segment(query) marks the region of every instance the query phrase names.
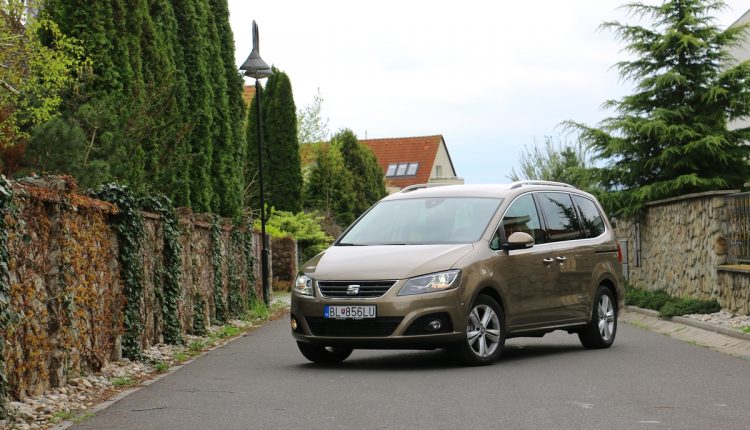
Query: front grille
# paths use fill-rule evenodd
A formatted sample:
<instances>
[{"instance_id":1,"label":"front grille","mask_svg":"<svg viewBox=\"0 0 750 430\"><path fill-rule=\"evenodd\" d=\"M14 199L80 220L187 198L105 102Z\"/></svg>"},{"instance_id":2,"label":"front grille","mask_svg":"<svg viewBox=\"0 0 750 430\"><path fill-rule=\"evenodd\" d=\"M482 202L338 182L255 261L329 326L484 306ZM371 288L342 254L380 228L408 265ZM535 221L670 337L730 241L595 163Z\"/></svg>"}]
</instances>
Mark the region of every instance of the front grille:
<instances>
[{"instance_id":1,"label":"front grille","mask_svg":"<svg viewBox=\"0 0 750 430\"><path fill-rule=\"evenodd\" d=\"M375 298L383 296L395 283L395 281L318 281L318 286L323 296L329 298Z\"/></svg>"},{"instance_id":2,"label":"front grille","mask_svg":"<svg viewBox=\"0 0 750 430\"><path fill-rule=\"evenodd\" d=\"M381 317L369 320L340 320L328 319L320 317L305 317L307 324L313 335L318 336L345 337L383 337L390 336L402 321L403 317Z\"/></svg>"}]
</instances>

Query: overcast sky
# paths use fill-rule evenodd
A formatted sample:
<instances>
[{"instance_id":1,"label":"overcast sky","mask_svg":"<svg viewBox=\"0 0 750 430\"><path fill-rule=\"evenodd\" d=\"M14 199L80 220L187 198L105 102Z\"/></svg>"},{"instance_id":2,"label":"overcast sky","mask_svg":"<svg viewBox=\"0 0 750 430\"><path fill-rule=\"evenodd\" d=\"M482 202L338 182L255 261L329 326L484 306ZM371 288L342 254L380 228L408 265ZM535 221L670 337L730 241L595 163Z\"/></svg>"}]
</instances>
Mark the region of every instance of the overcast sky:
<instances>
[{"instance_id":1,"label":"overcast sky","mask_svg":"<svg viewBox=\"0 0 750 430\"><path fill-rule=\"evenodd\" d=\"M626 1L601 0L447 1L437 0L319 1L267 1L229 0L230 18L236 45L238 67L252 50L251 24L254 19L259 25L261 58L289 74L298 108L310 104L318 88L323 98L323 116L328 118L331 131L349 127L362 139L443 134L458 175L468 183L505 183L524 146L543 141L545 136L564 136L557 124L568 119L595 124L610 114L600 108L603 101L627 94L631 84L620 81L612 65L625 57L610 31L597 30L600 23L610 20L631 21L619 6ZM748 0L728 0L728 9L717 15L717 23L726 28L750 7Z\"/></svg>"}]
</instances>

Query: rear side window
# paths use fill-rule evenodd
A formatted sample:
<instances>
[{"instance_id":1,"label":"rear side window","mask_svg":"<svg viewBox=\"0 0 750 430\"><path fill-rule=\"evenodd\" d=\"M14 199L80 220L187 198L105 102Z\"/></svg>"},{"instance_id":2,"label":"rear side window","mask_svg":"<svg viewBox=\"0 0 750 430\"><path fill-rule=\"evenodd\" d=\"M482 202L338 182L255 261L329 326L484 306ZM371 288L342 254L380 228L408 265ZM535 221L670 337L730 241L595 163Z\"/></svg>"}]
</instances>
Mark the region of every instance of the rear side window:
<instances>
[{"instance_id":1,"label":"rear side window","mask_svg":"<svg viewBox=\"0 0 750 430\"><path fill-rule=\"evenodd\" d=\"M543 192L538 194L540 207L546 222L549 239L552 242L578 239L583 238L578 217L573 205L570 194L565 193Z\"/></svg>"},{"instance_id":2,"label":"rear side window","mask_svg":"<svg viewBox=\"0 0 750 430\"><path fill-rule=\"evenodd\" d=\"M523 232L529 234L534 240L536 244L544 243L544 236L537 210L534 200L531 194L526 194L516 199L507 210L505 214L502 222L506 238L515 232Z\"/></svg>"},{"instance_id":3,"label":"rear side window","mask_svg":"<svg viewBox=\"0 0 750 430\"><path fill-rule=\"evenodd\" d=\"M573 199L580 213L581 221L582 226L587 238L594 238L604 233L605 228L602 216L594 202L584 197L575 195L574 194Z\"/></svg>"}]
</instances>

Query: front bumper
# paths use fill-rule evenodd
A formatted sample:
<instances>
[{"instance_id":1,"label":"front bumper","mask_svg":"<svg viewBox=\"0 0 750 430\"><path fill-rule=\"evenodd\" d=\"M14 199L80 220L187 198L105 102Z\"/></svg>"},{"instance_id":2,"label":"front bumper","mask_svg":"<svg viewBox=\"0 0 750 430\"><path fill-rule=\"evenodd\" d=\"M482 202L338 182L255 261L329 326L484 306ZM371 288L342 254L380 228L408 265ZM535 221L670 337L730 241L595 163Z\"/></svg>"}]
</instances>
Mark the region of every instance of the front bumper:
<instances>
[{"instance_id":1,"label":"front bumper","mask_svg":"<svg viewBox=\"0 0 750 430\"><path fill-rule=\"evenodd\" d=\"M298 341L325 346L341 346L366 349L426 349L437 348L461 341L466 336L463 332L465 322L460 310L458 293L456 289L447 291L408 296L398 296L399 282L382 297L370 299L362 298L326 298L321 296L320 291L316 288L314 297L292 293L291 318L296 320L297 329L292 331L293 337ZM323 317L325 305L377 305L377 317L373 319L355 320L343 320L327 319ZM437 319L442 322L440 329L432 332L425 328L428 323Z\"/></svg>"}]
</instances>

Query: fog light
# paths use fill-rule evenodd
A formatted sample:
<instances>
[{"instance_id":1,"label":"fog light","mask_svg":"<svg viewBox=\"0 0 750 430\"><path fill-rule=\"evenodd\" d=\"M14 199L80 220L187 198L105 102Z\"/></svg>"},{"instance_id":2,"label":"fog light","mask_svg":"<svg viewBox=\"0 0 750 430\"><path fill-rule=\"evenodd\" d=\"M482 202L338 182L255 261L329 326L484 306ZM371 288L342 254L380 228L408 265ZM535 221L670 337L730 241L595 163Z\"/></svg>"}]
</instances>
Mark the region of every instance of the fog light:
<instances>
[{"instance_id":1,"label":"fog light","mask_svg":"<svg viewBox=\"0 0 750 430\"><path fill-rule=\"evenodd\" d=\"M296 319L295 318L291 318L291 327L293 331L297 331L298 325L298 323Z\"/></svg>"},{"instance_id":2,"label":"fog light","mask_svg":"<svg viewBox=\"0 0 750 430\"><path fill-rule=\"evenodd\" d=\"M433 320L426 325L425 329L428 331L434 332L440 330L442 326L442 322L439 320Z\"/></svg>"}]
</instances>

